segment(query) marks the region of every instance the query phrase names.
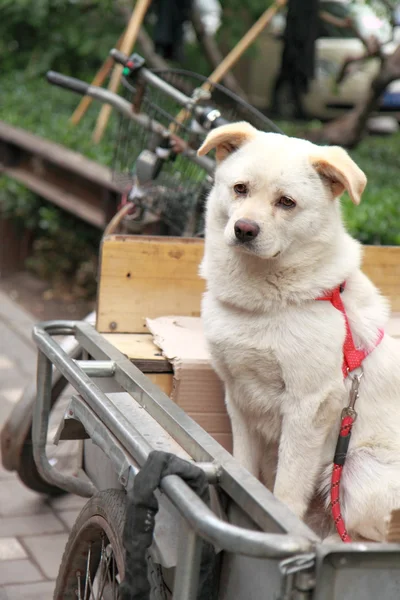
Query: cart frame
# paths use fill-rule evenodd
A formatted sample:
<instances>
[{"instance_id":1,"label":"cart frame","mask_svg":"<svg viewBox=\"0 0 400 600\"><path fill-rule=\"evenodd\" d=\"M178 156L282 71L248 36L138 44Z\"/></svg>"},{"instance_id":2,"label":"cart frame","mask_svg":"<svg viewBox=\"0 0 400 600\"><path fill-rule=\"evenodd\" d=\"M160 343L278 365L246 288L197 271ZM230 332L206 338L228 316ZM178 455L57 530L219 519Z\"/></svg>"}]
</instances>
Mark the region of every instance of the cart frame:
<instances>
[{"instance_id":1,"label":"cart frame","mask_svg":"<svg viewBox=\"0 0 400 600\"><path fill-rule=\"evenodd\" d=\"M354 567L366 573L370 567L388 569L400 566L400 544L355 544L324 546L313 532L272 495L261 483L238 464L225 450L122 354L88 323L69 321L52 321L35 325L33 336L39 350L38 363L38 394L34 412L33 431L34 455L40 472L47 481L68 491L86 497L92 496L97 490L91 481L62 474L50 464L46 456L47 427L51 403L51 383L53 366L67 379L77 392L72 398L55 439L91 439L108 457L122 487L129 490L136 474L156 445L160 449L188 457L204 470L211 485L217 484L250 520L250 529L221 520L178 476L171 475L162 480L161 489L182 517L179 549L177 559L173 600L195 599L199 574L202 541L206 540L218 548L232 554L280 561L279 568L282 578L280 599L333 598L332 592L339 570ZM73 335L90 360L73 360L52 336ZM116 395L105 393L95 381L112 380L121 391ZM132 420L132 407L146 413L152 423Z\"/></svg>"}]
</instances>

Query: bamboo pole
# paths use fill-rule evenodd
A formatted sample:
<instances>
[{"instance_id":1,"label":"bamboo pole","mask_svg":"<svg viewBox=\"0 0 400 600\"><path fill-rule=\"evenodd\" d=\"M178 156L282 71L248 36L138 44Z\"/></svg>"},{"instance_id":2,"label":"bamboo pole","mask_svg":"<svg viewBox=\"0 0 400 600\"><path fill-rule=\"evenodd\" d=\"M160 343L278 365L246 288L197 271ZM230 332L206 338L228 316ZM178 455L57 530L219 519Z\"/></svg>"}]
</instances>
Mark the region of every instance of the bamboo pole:
<instances>
[{"instance_id":1,"label":"bamboo pole","mask_svg":"<svg viewBox=\"0 0 400 600\"><path fill-rule=\"evenodd\" d=\"M136 41L139 31L152 0L137 0L133 13L127 27L126 32L122 41L120 49L124 54L130 55ZM93 136L93 140L97 143L101 140L111 112L111 105L105 104L101 108ZM111 76L108 89L116 94L120 83L123 69L123 65L115 65L114 69Z\"/></svg>"},{"instance_id":2,"label":"bamboo pole","mask_svg":"<svg viewBox=\"0 0 400 600\"><path fill-rule=\"evenodd\" d=\"M287 0L276 0L261 16L227 55L209 77L207 82L202 85L201 90L210 91L213 83L217 83L224 78L227 72L233 67L243 54L271 21L274 16L282 7L286 5ZM176 124L182 123L191 114L184 107L178 114L170 129L175 132Z\"/></svg>"},{"instance_id":3,"label":"bamboo pole","mask_svg":"<svg viewBox=\"0 0 400 600\"><path fill-rule=\"evenodd\" d=\"M97 86L102 86L102 85L112 69L114 64L114 60L110 57L108 57L99 70L92 81L90 85ZM77 125L83 117L93 100L93 98L89 96L84 96L81 100L71 117L70 120L73 125ZM115 47L119 49L123 38L125 34L125 31L120 37Z\"/></svg>"}]
</instances>

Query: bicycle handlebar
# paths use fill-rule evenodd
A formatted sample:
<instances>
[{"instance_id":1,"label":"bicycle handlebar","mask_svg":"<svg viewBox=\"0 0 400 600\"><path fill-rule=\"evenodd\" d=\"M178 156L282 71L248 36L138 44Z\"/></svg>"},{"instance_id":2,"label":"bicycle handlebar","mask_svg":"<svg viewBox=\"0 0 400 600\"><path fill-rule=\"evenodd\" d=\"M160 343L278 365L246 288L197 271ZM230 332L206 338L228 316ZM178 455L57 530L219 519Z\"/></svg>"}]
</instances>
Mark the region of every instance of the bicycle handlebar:
<instances>
[{"instance_id":1,"label":"bicycle handlebar","mask_svg":"<svg viewBox=\"0 0 400 600\"><path fill-rule=\"evenodd\" d=\"M135 113L132 108L132 104L117 94L103 88L87 84L86 82L51 71L47 72L47 79L50 83L83 95L87 95L103 103L109 104L127 118L134 121L142 127L165 137L170 134L169 130L161 124L144 113ZM215 168L215 164L213 160L208 157L204 157L197 156L196 151L192 149L185 143L182 149L182 154L197 164L209 174L213 175Z\"/></svg>"},{"instance_id":2,"label":"bicycle handlebar","mask_svg":"<svg viewBox=\"0 0 400 600\"><path fill-rule=\"evenodd\" d=\"M52 84L75 92L79 94L86 95L90 85L83 81L76 78L70 77L54 71L48 71L46 75L47 81Z\"/></svg>"}]
</instances>

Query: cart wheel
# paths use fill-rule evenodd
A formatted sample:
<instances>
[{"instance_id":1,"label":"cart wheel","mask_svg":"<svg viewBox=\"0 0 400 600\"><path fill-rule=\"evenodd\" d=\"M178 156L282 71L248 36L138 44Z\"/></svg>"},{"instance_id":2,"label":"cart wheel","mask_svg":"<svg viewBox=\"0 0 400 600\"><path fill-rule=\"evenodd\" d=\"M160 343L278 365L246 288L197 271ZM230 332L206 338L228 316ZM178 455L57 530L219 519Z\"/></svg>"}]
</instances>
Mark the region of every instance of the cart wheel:
<instances>
[{"instance_id":1,"label":"cart wheel","mask_svg":"<svg viewBox=\"0 0 400 600\"><path fill-rule=\"evenodd\" d=\"M126 493L118 490L107 490L97 494L90 499L81 512L70 534L64 553L58 575L53 600L75 600L79 598L83 600L111 600L118 597L119 584L123 580L125 568L124 559L123 532L126 510ZM149 559L149 576L151 584L151 600L163 600L167 598L162 580L161 572L153 562Z\"/></svg>"},{"instance_id":2,"label":"cart wheel","mask_svg":"<svg viewBox=\"0 0 400 600\"><path fill-rule=\"evenodd\" d=\"M78 440L68 440L62 441L56 446L53 442L54 437L72 394L68 393L67 382L64 378L60 377L52 389L52 405L49 420L48 436L47 455L51 464L65 474L75 475L81 464L81 442ZM32 427L30 426L21 449L21 456L16 470L20 479L27 487L36 492L43 494L54 496L65 493L65 491L47 482L40 474L37 468L33 455L32 432Z\"/></svg>"},{"instance_id":3,"label":"cart wheel","mask_svg":"<svg viewBox=\"0 0 400 600\"><path fill-rule=\"evenodd\" d=\"M67 493L63 490L50 484L42 478L38 471L33 456L31 427L22 447L19 467L17 470L17 475L25 486L34 491L41 494L45 494L51 496L55 496Z\"/></svg>"}]
</instances>

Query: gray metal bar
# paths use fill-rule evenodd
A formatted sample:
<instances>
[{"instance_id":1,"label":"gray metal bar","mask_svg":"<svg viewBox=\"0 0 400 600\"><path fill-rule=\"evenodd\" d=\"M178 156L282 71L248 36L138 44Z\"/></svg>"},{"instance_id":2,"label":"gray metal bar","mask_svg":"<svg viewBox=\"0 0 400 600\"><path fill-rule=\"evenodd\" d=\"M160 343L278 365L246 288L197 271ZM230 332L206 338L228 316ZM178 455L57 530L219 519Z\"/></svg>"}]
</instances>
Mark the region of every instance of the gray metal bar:
<instances>
[{"instance_id":1,"label":"gray metal bar","mask_svg":"<svg viewBox=\"0 0 400 600\"><path fill-rule=\"evenodd\" d=\"M85 323L77 323L76 334L80 343L94 358L103 360L108 359L114 360L116 364L115 380L137 400L146 410L196 461L216 462L220 467L219 485L254 521L262 529L281 531L289 531L301 537L306 537L314 542L318 542L318 537L285 506L276 499L273 494L245 469L223 448L135 366L99 333Z\"/></svg>"},{"instance_id":2,"label":"gray metal bar","mask_svg":"<svg viewBox=\"0 0 400 600\"><path fill-rule=\"evenodd\" d=\"M112 377L115 372L115 365L114 361L102 361L80 360L74 360L75 364L87 375L90 377Z\"/></svg>"},{"instance_id":3,"label":"gray metal bar","mask_svg":"<svg viewBox=\"0 0 400 600\"><path fill-rule=\"evenodd\" d=\"M39 351L38 357L37 380L37 396L33 414L32 432L33 446L33 453L36 465L40 474L46 481L71 492L86 497L90 497L96 492L96 488L89 482L85 482L74 477L64 475L50 464L47 458L46 450L49 416L51 404L52 363L43 353Z\"/></svg>"},{"instance_id":4,"label":"gray metal bar","mask_svg":"<svg viewBox=\"0 0 400 600\"><path fill-rule=\"evenodd\" d=\"M219 519L215 515L188 486L186 486L180 478L174 475L170 475L161 481L161 488L195 531L204 539L215 545L223 548L228 551L249 556L268 558L282 558L297 553L310 552L313 544L305 538L283 534L274 534L245 529L225 522Z\"/></svg>"},{"instance_id":5,"label":"gray metal bar","mask_svg":"<svg viewBox=\"0 0 400 600\"><path fill-rule=\"evenodd\" d=\"M139 464L143 464L151 450L151 446L139 442L137 438L132 432L132 426L122 414L118 411L113 403L69 357L51 337L46 330L53 331L57 326L57 322L48 322L44 324L36 325L33 330L33 336L37 345L73 386L85 399L90 407L109 428L120 441L132 454L138 460ZM76 325L72 321L71 328Z\"/></svg>"},{"instance_id":6,"label":"gray metal bar","mask_svg":"<svg viewBox=\"0 0 400 600\"><path fill-rule=\"evenodd\" d=\"M135 475L138 471L138 465L133 463L132 459L126 451L92 410L84 403L80 399L73 397L69 406L69 411L70 417L76 419L81 422L92 442L102 449L113 465L119 477L121 484L126 487L128 482L128 475L131 470Z\"/></svg>"},{"instance_id":7,"label":"gray metal bar","mask_svg":"<svg viewBox=\"0 0 400 600\"><path fill-rule=\"evenodd\" d=\"M169 96L178 103L185 107L191 104L193 101L191 98L180 91L148 69L142 68L140 71L140 77L144 80L151 85L164 93Z\"/></svg>"},{"instance_id":8,"label":"gray metal bar","mask_svg":"<svg viewBox=\"0 0 400 600\"><path fill-rule=\"evenodd\" d=\"M173 600L196 600L199 578L202 546L203 542L201 538L183 521L181 526L178 549L177 566L175 572L173 594Z\"/></svg>"},{"instance_id":9,"label":"gray metal bar","mask_svg":"<svg viewBox=\"0 0 400 600\"><path fill-rule=\"evenodd\" d=\"M244 529L221 521L179 477L169 476L162 480L161 487L193 528L200 536L230 552L245 554L251 556L275 558L282 558L289 555L312 550L312 543L309 539L281 534L271 534ZM77 366L54 341L47 332L56 330L66 322L48 322L35 326L33 336L40 349L63 374L88 403L90 407L116 438L137 461L139 465L143 464L149 452L149 445L134 435L132 426L107 397ZM76 323L68 326L76 327Z\"/></svg>"}]
</instances>

